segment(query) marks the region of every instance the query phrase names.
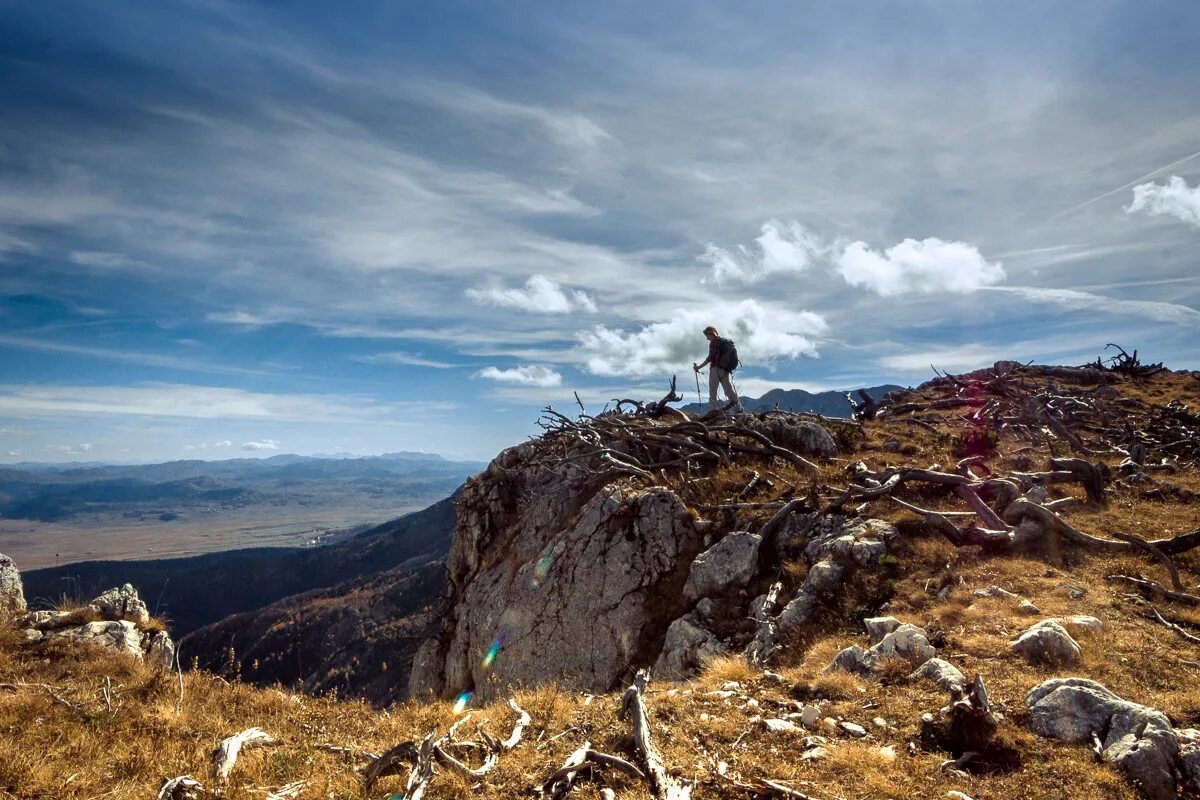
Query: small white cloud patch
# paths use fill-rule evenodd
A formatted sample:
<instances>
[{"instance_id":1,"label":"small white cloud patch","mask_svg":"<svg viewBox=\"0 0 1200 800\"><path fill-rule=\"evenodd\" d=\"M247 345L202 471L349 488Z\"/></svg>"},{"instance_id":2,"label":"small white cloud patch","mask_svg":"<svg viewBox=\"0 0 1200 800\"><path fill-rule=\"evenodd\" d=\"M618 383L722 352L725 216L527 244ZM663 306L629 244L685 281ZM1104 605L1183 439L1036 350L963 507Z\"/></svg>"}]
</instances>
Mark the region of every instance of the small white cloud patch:
<instances>
[{"instance_id":1,"label":"small white cloud patch","mask_svg":"<svg viewBox=\"0 0 1200 800\"><path fill-rule=\"evenodd\" d=\"M760 364L777 360L818 355L813 339L829 329L822 316L806 311L796 312L769 307L748 299L734 305L692 310L680 310L668 321L651 324L629 333L599 325L578 335L587 370L596 375L643 377L683 371L693 363L703 361L708 354L708 344L701 331L712 324L725 336L736 341L741 361Z\"/></svg>"},{"instance_id":2,"label":"small white cloud patch","mask_svg":"<svg viewBox=\"0 0 1200 800\"><path fill-rule=\"evenodd\" d=\"M596 312L597 308L591 297L581 290L564 290L560 285L543 275L537 274L530 277L522 288L510 288L495 286L483 288L470 288L465 291L468 298L481 305L516 309L535 313L562 314L574 311Z\"/></svg>"},{"instance_id":3,"label":"small white cloud patch","mask_svg":"<svg viewBox=\"0 0 1200 800\"><path fill-rule=\"evenodd\" d=\"M1129 214L1141 212L1151 216L1169 215L1175 217L1190 225L1200 227L1200 184L1191 189L1181 177L1173 176L1163 186L1150 182L1137 185L1133 189L1133 202L1124 209Z\"/></svg>"},{"instance_id":4,"label":"small white cloud patch","mask_svg":"<svg viewBox=\"0 0 1200 800\"><path fill-rule=\"evenodd\" d=\"M496 367L488 367L477 373L478 377L505 383L546 388L558 386L562 383L562 376L557 371L542 365L529 365L505 369L500 369Z\"/></svg>"},{"instance_id":5,"label":"small white cloud patch","mask_svg":"<svg viewBox=\"0 0 1200 800\"><path fill-rule=\"evenodd\" d=\"M756 283L774 273L789 272L802 272L808 269L827 249L814 234L797 222L786 224L778 220L770 220L762 225L760 236L756 238L754 246L739 245L733 251L710 243L699 260L710 265L713 280L719 283L735 282Z\"/></svg>"},{"instance_id":6,"label":"small white cloud patch","mask_svg":"<svg viewBox=\"0 0 1200 800\"><path fill-rule=\"evenodd\" d=\"M848 245L837 258L836 269L850 285L861 287L883 296L892 296L909 293L952 292L966 294L1001 281L1006 277L1001 262L988 262L975 246L961 242L928 238L921 241L907 239L880 254L861 241Z\"/></svg>"},{"instance_id":7,"label":"small white cloud patch","mask_svg":"<svg viewBox=\"0 0 1200 800\"><path fill-rule=\"evenodd\" d=\"M275 450L279 449L280 442L270 439L266 439L259 441L253 441L242 443L242 449L249 451Z\"/></svg>"}]
</instances>

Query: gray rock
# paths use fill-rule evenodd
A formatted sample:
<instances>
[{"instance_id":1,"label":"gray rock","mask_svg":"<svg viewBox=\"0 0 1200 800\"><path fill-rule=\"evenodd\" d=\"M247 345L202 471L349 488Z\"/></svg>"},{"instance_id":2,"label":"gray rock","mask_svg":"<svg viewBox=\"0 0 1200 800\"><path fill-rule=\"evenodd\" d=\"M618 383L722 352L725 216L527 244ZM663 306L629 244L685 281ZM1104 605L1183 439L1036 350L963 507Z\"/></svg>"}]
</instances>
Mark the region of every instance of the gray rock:
<instances>
[{"instance_id":1,"label":"gray rock","mask_svg":"<svg viewBox=\"0 0 1200 800\"><path fill-rule=\"evenodd\" d=\"M966 690L967 681L964 674L954 665L940 658L931 658L922 665L909 676L910 679L926 678L931 680L938 686L956 696L964 694Z\"/></svg>"},{"instance_id":2,"label":"gray rock","mask_svg":"<svg viewBox=\"0 0 1200 800\"><path fill-rule=\"evenodd\" d=\"M812 705L805 705L800 712L800 718L802 726L812 731L818 727L821 717L821 710L818 706Z\"/></svg>"},{"instance_id":3,"label":"gray rock","mask_svg":"<svg viewBox=\"0 0 1200 800\"><path fill-rule=\"evenodd\" d=\"M794 723L788 720L768 718L763 721L765 727L770 731L774 733L800 733L802 729Z\"/></svg>"},{"instance_id":4,"label":"gray rock","mask_svg":"<svg viewBox=\"0 0 1200 800\"><path fill-rule=\"evenodd\" d=\"M1179 729L1175 731L1179 746L1179 766L1181 774L1183 795L1187 797L1200 797L1200 730L1192 729Z\"/></svg>"},{"instance_id":5,"label":"gray rock","mask_svg":"<svg viewBox=\"0 0 1200 800\"><path fill-rule=\"evenodd\" d=\"M88 605L73 609L58 611L51 611L47 610L31 612L26 619L25 624L40 631L48 631L85 624L95 620L100 616L99 608L93 605Z\"/></svg>"},{"instance_id":6,"label":"gray rock","mask_svg":"<svg viewBox=\"0 0 1200 800\"><path fill-rule=\"evenodd\" d=\"M893 617L886 616L882 617L877 617L867 618L863 620L866 629L870 640L873 644L880 642L885 636L901 626L901 622Z\"/></svg>"},{"instance_id":7,"label":"gray rock","mask_svg":"<svg viewBox=\"0 0 1200 800\"><path fill-rule=\"evenodd\" d=\"M176 647L170 636L164 630L153 633L144 632L141 637L140 645L145 655L145 660L150 664L166 671L173 670L176 651Z\"/></svg>"},{"instance_id":8,"label":"gray rock","mask_svg":"<svg viewBox=\"0 0 1200 800\"><path fill-rule=\"evenodd\" d=\"M75 642L96 645L114 653L125 653L142 659L141 637L134 623L126 620L112 621L105 620L92 622L80 626L62 629L45 634L45 638L64 638Z\"/></svg>"},{"instance_id":9,"label":"gray rock","mask_svg":"<svg viewBox=\"0 0 1200 800\"><path fill-rule=\"evenodd\" d=\"M13 560L4 554L0 554L0 619L6 619L22 613L26 610L26 603L23 592L23 586L19 572Z\"/></svg>"},{"instance_id":10,"label":"gray rock","mask_svg":"<svg viewBox=\"0 0 1200 800\"><path fill-rule=\"evenodd\" d=\"M1037 615L1041 613L1041 611L1037 606L1027 599L1023 599L1018 605L1018 611L1024 614L1031 615Z\"/></svg>"},{"instance_id":11,"label":"gray rock","mask_svg":"<svg viewBox=\"0 0 1200 800\"><path fill-rule=\"evenodd\" d=\"M979 598L1015 598L1020 596L1015 593L994 585L984 589L980 589L972 591L972 596Z\"/></svg>"},{"instance_id":12,"label":"gray rock","mask_svg":"<svg viewBox=\"0 0 1200 800\"><path fill-rule=\"evenodd\" d=\"M136 623L143 624L149 621L150 615L144 602L139 598L136 590L132 585L127 583L120 587L108 590L92 600L91 605L95 606L106 620L126 620Z\"/></svg>"},{"instance_id":13,"label":"gray rock","mask_svg":"<svg viewBox=\"0 0 1200 800\"><path fill-rule=\"evenodd\" d=\"M823 427L814 423L789 417L776 416L763 420L753 418L745 423L768 436L777 444L800 455L828 458L837 454L838 450L836 442L830 433Z\"/></svg>"},{"instance_id":14,"label":"gray rock","mask_svg":"<svg viewBox=\"0 0 1200 800\"><path fill-rule=\"evenodd\" d=\"M692 563L684 591L685 598L692 600L718 594L733 588L742 588L753 579L758 567L758 559L761 537L755 533L737 531L728 534L698 556Z\"/></svg>"},{"instance_id":15,"label":"gray rock","mask_svg":"<svg viewBox=\"0 0 1200 800\"><path fill-rule=\"evenodd\" d=\"M1022 655L1030 662L1067 665L1077 663L1082 654L1080 646L1056 620L1044 620L1023 631L1011 645L1012 650Z\"/></svg>"},{"instance_id":16,"label":"gray rock","mask_svg":"<svg viewBox=\"0 0 1200 800\"><path fill-rule=\"evenodd\" d=\"M435 647L425 648L410 674L409 689L418 695L440 685L442 696L474 685L478 701L490 701L517 686L533 686L552 680L567 688L595 692L613 689L636 663L654 659L659 653L647 651L688 608L679 587L702 543L707 526L669 489L630 490L614 484L582 498L579 485L549 470L525 466L521 460L530 453L524 446L502 453L488 473L471 480L460 492L456 530L448 560L452 611ZM506 644L498 657L485 663L485 654L500 636Z\"/></svg>"},{"instance_id":17,"label":"gray rock","mask_svg":"<svg viewBox=\"0 0 1200 800\"><path fill-rule=\"evenodd\" d=\"M1102 736L1103 757L1125 771L1148 800L1174 800L1176 793L1175 766L1179 743L1167 717L1158 710L1122 699L1097 682L1080 678L1047 680L1026 694L1030 730L1041 736L1072 744L1091 744L1093 735Z\"/></svg>"},{"instance_id":18,"label":"gray rock","mask_svg":"<svg viewBox=\"0 0 1200 800\"><path fill-rule=\"evenodd\" d=\"M1102 632L1104 626L1102 621L1093 616L1079 615L1074 615L1055 619L1054 620L1069 630L1076 631L1082 630L1093 634L1097 634Z\"/></svg>"},{"instance_id":19,"label":"gray rock","mask_svg":"<svg viewBox=\"0 0 1200 800\"><path fill-rule=\"evenodd\" d=\"M865 651L856 644L841 651L825 671L829 673L840 669L861 674L868 674L887 659L896 658L904 659L914 666L923 664L933 658L936 652L935 648L930 644L924 631L916 626L904 622L884 636L880 641Z\"/></svg>"},{"instance_id":20,"label":"gray rock","mask_svg":"<svg viewBox=\"0 0 1200 800\"><path fill-rule=\"evenodd\" d=\"M710 620L714 618L718 610L716 603L710 598L704 598L698 602L695 609L695 613L701 618L706 620Z\"/></svg>"},{"instance_id":21,"label":"gray rock","mask_svg":"<svg viewBox=\"0 0 1200 800\"><path fill-rule=\"evenodd\" d=\"M854 738L862 738L867 735L867 731L863 726L847 721L841 721L838 726L841 731Z\"/></svg>"},{"instance_id":22,"label":"gray rock","mask_svg":"<svg viewBox=\"0 0 1200 800\"><path fill-rule=\"evenodd\" d=\"M712 632L701 626L693 614L688 614L672 623L667 630L662 651L652 671L655 677L664 680L682 680L691 676L713 658L728 653L727 649Z\"/></svg>"}]
</instances>

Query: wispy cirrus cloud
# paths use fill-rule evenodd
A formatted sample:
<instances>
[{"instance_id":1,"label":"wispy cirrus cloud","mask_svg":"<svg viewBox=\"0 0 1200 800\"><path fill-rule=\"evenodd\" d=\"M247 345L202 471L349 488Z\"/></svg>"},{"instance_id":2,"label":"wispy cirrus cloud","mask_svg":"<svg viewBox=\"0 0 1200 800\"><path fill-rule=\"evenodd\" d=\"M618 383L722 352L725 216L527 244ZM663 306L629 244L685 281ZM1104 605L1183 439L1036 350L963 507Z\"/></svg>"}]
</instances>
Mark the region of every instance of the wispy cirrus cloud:
<instances>
[{"instance_id":1,"label":"wispy cirrus cloud","mask_svg":"<svg viewBox=\"0 0 1200 800\"><path fill-rule=\"evenodd\" d=\"M1162 185L1151 182L1140 184L1133 187L1133 201L1124 209L1128 214L1143 213L1152 216L1172 216L1192 226L1200 228L1200 184L1191 188L1180 176L1173 176Z\"/></svg>"},{"instance_id":2,"label":"wispy cirrus cloud","mask_svg":"<svg viewBox=\"0 0 1200 800\"><path fill-rule=\"evenodd\" d=\"M1006 286L1002 287L985 287L990 291L1012 294L1033 302L1051 303L1071 310L1090 311L1138 316L1162 322L1190 325L1200 325L1200 311L1185 305L1160 301L1130 300L1110 297L1078 290L1041 287Z\"/></svg>"},{"instance_id":3,"label":"wispy cirrus cloud","mask_svg":"<svg viewBox=\"0 0 1200 800\"><path fill-rule=\"evenodd\" d=\"M554 369L541 365L527 365L504 369L490 366L478 372L478 377L497 382L544 388L556 387L562 384L562 375Z\"/></svg>"},{"instance_id":4,"label":"wispy cirrus cloud","mask_svg":"<svg viewBox=\"0 0 1200 800\"><path fill-rule=\"evenodd\" d=\"M596 304L587 293L579 290L564 290L559 284L543 275L535 274L528 279L522 288L510 288L501 286L473 287L466 290L467 297L478 304L543 314L565 314L572 311L597 312Z\"/></svg>"}]
</instances>

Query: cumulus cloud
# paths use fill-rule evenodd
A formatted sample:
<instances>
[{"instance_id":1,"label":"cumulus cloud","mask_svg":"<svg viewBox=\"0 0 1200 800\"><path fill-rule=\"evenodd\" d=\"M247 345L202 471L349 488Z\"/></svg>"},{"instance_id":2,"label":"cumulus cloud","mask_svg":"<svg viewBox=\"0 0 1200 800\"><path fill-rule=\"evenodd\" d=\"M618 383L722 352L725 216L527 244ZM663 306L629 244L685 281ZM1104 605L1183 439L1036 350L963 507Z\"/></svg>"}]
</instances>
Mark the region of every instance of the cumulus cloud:
<instances>
[{"instance_id":1,"label":"cumulus cloud","mask_svg":"<svg viewBox=\"0 0 1200 800\"><path fill-rule=\"evenodd\" d=\"M1193 226L1200 227L1200 185L1194 188L1189 187L1181 177L1173 176L1163 186L1152 182L1140 184L1133 188L1133 202L1125 208L1127 214L1140 212L1153 216L1167 215L1175 217Z\"/></svg>"},{"instance_id":2,"label":"cumulus cloud","mask_svg":"<svg viewBox=\"0 0 1200 800\"><path fill-rule=\"evenodd\" d=\"M466 294L473 301L481 305L515 309L535 313L562 314L574 311L596 312L597 308L591 297L581 290L565 290L552 280L543 275L535 274L528 279L523 288L509 288L498 286L466 289Z\"/></svg>"},{"instance_id":3,"label":"cumulus cloud","mask_svg":"<svg viewBox=\"0 0 1200 800\"><path fill-rule=\"evenodd\" d=\"M279 449L279 442L271 439L262 439L264 440L246 442L242 444L242 450L252 451L275 450Z\"/></svg>"},{"instance_id":4,"label":"cumulus cloud","mask_svg":"<svg viewBox=\"0 0 1200 800\"><path fill-rule=\"evenodd\" d=\"M809 268L827 249L817 237L796 221L786 224L777 220L770 220L762 225L760 235L753 246L738 245L733 251L710 243L699 260L711 266L712 279L719 283L734 282L757 283L773 273L788 272L801 272Z\"/></svg>"},{"instance_id":5,"label":"cumulus cloud","mask_svg":"<svg viewBox=\"0 0 1200 800\"><path fill-rule=\"evenodd\" d=\"M500 369L496 367L488 367L477 373L478 377L505 383L546 388L560 386L562 379L561 374L551 368L541 365L529 365L506 369Z\"/></svg>"},{"instance_id":6,"label":"cumulus cloud","mask_svg":"<svg viewBox=\"0 0 1200 800\"><path fill-rule=\"evenodd\" d=\"M998 283L1006 277L1001 262L988 262L973 245L955 241L946 242L936 238L928 238L921 241L907 239L880 254L861 241L854 242L843 249L836 261L836 269L850 285L861 287L883 296L892 296L910 293L929 293L940 292L971 293L980 288Z\"/></svg>"},{"instance_id":7,"label":"cumulus cloud","mask_svg":"<svg viewBox=\"0 0 1200 800\"><path fill-rule=\"evenodd\" d=\"M586 368L595 375L643 377L683 370L706 358L708 345L701 332L708 325L714 325L722 334L736 341L741 361L745 363L761 363L804 356L817 357L814 339L829 330L825 320L819 315L809 312L778 309L748 299L732 305L693 310L679 310L667 321L650 324L630 333L600 325L579 334L579 348L586 361Z\"/></svg>"}]
</instances>

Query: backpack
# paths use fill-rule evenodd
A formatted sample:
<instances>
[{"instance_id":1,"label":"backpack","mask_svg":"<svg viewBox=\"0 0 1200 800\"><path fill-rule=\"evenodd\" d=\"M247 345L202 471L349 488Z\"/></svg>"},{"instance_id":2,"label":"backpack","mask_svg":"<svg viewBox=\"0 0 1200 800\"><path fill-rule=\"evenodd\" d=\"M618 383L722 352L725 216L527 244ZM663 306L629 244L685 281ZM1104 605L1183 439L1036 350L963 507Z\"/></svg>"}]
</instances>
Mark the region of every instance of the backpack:
<instances>
[{"instance_id":1,"label":"backpack","mask_svg":"<svg viewBox=\"0 0 1200 800\"><path fill-rule=\"evenodd\" d=\"M718 347L718 352L715 366L728 372L732 372L736 370L740 364L735 344L731 339L721 337L717 339Z\"/></svg>"}]
</instances>

